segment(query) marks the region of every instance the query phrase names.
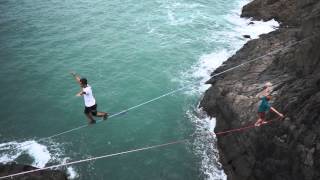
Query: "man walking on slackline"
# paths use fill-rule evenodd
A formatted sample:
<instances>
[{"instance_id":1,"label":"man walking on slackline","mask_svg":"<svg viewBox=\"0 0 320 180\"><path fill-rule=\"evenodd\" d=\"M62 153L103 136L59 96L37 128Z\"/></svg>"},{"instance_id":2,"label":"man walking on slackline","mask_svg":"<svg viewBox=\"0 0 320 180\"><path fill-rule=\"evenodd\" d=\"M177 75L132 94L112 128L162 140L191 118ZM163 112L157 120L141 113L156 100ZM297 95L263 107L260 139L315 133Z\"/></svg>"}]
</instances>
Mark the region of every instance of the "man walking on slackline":
<instances>
[{"instance_id":1,"label":"man walking on slackline","mask_svg":"<svg viewBox=\"0 0 320 180\"><path fill-rule=\"evenodd\" d=\"M71 74L76 80L80 85L81 89L81 91L75 95L78 96L83 96L84 98L85 107L84 112L88 119L88 123L91 124L97 123L96 122L93 117L93 116L102 117L104 121L105 120L106 120L108 116L108 113L104 112L98 112L97 110L97 106L96 101L93 94L91 86L87 84L87 79L85 78L80 78L80 76L73 72L71 72Z\"/></svg>"}]
</instances>

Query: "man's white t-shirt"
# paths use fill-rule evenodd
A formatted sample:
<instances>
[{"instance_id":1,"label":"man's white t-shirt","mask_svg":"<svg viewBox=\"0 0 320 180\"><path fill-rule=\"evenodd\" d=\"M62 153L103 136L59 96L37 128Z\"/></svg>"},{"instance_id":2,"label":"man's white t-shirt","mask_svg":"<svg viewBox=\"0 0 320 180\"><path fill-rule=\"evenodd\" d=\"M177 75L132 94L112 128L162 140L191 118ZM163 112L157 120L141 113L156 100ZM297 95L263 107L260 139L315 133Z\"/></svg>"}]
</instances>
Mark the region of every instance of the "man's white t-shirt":
<instances>
[{"instance_id":1,"label":"man's white t-shirt","mask_svg":"<svg viewBox=\"0 0 320 180\"><path fill-rule=\"evenodd\" d=\"M87 85L87 87L83 88L83 92L85 92L85 94L83 94L85 106L88 107L90 107L96 104L96 101L93 95L93 93L91 87L92 86Z\"/></svg>"}]
</instances>

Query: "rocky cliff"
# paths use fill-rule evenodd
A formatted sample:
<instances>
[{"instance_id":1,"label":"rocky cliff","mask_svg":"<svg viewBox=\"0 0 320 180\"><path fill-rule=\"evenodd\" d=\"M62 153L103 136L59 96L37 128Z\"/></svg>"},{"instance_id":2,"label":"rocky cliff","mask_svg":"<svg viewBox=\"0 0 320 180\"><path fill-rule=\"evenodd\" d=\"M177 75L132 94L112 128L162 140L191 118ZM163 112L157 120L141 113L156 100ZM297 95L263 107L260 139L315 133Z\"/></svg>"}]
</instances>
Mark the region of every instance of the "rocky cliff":
<instances>
[{"instance_id":1,"label":"rocky cliff","mask_svg":"<svg viewBox=\"0 0 320 180\"><path fill-rule=\"evenodd\" d=\"M32 173L14 177L12 178L8 178L6 179L23 180L67 180L67 176L63 172L56 170L43 170L45 171L40 171ZM0 177L5 176L16 173L33 170L38 168L36 168L31 166L12 163L13 164L0 164Z\"/></svg>"},{"instance_id":2,"label":"rocky cliff","mask_svg":"<svg viewBox=\"0 0 320 180\"><path fill-rule=\"evenodd\" d=\"M226 129L231 129L253 124L257 119L257 108L259 100L256 96L262 89L265 82L270 81L273 85L271 105L284 114L286 118L266 125L242 132L230 135L218 136L218 146L223 166L229 180L320 180L320 174L320 48L320 0L256 0L243 7L242 17L251 17L257 20L269 20L274 18L281 23L280 28L272 33L261 35L259 39L252 40L247 43L234 55L230 58L212 74L215 74L268 53L276 50L276 53L270 54L262 58L209 80L208 83L213 85L205 93L200 105L209 115L217 118L217 125L215 131L219 132ZM275 119L276 115L269 113L266 119Z\"/></svg>"}]
</instances>

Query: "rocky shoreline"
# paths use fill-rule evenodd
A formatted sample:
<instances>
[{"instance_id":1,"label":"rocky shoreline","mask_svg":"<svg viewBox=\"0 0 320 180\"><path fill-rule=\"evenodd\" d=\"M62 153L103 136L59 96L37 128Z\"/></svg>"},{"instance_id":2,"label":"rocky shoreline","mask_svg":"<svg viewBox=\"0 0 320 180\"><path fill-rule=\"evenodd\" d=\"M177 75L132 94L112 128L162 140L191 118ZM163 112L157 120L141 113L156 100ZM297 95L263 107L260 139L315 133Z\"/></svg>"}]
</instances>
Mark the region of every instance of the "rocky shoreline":
<instances>
[{"instance_id":1,"label":"rocky shoreline","mask_svg":"<svg viewBox=\"0 0 320 180\"><path fill-rule=\"evenodd\" d=\"M279 52L264 57L256 61L224 74L210 79L207 83L212 85L206 92L200 104L201 108L206 111L209 116L216 117L217 121L215 131L219 132L223 130L236 128L252 124L257 120L257 108L259 100L256 96L262 89L265 82L270 81L273 85L273 94L272 106L285 114L286 118L282 121L277 121L271 124L241 133L218 137L218 147L222 164L229 180L320 180L320 63L320 1L316 0L301 1L297 0L256 0L243 7L242 17L250 17L256 20L269 20L274 18L281 23L279 29L268 34L261 35L259 39L252 40L247 43L221 66L212 73L213 75L240 64L275 50ZM277 117L270 113L269 120Z\"/></svg>"},{"instance_id":2,"label":"rocky shoreline","mask_svg":"<svg viewBox=\"0 0 320 180\"><path fill-rule=\"evenodd\" d=\"M42 170L44 171L40 171L32 173L14 177L13 178L9 178L7 179L22 180L67 180L67 176L64 172L57 170ZM26 171L29 171L37 169L37 168L27 165L23 165L14 163L10 163L8 164L0 164L0 177L9 175Z\"/></svg>"}]
</instances>

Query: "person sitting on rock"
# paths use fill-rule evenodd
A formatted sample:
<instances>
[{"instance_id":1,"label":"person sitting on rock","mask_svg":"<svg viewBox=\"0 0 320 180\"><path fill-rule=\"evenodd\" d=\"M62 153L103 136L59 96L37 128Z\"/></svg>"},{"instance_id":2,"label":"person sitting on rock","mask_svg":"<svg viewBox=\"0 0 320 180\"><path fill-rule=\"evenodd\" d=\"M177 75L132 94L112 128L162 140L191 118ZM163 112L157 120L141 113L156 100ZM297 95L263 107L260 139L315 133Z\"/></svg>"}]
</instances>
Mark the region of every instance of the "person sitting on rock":
<instances>
[{"instance_id":1,"label":"person sitting on rock","mask_svg":"<svg viewBox=\"0 0 320 180\"><path fill-rule=\"evenodd\" d=\"M271 99L271 95L266 95L268 96L264 96L261 98L261 102L258 109L258 113L259 119L256 121L255 126L261 126L259 125L267 123L266 120L265 116L267 112L271 110L272 111L278 115L282 118L284 117L283 114L282 114L279 112L274 108L270 106L269 102Z\"/></svg>"}]
</instances>

